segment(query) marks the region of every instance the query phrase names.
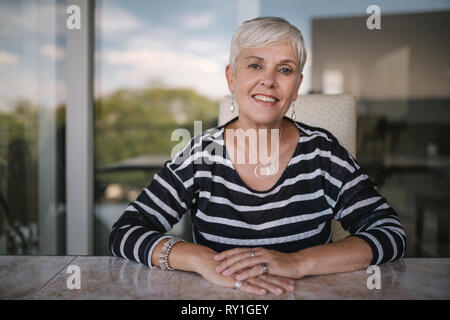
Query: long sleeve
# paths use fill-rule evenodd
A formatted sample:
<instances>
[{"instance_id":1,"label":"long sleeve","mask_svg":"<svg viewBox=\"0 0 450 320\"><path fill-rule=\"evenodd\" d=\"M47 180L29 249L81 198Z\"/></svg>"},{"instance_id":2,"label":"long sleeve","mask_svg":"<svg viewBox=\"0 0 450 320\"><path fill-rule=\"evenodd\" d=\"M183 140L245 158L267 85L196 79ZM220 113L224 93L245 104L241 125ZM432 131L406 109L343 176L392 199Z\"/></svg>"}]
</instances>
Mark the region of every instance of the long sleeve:
<instances>
[{"instance_id":1,"label":"long sleeve","mask_svg":"<svg viewBox=\"0 0 450 320\"><path fill-rule=\"evenodd\" d=\"M342 226L353 236L361 238L368 243L372 250L373 258L371 264L376 265L403 257L406 249L406 234L395 211L379 193L376 188L376 186L364 172L354 158L341 146L338 144L333 152L336 162L340 162L341 165L331 166L332 175L341 181L341 185L335 195L334 218L341 222Z\"/></svg>"},{"instance_id":2,"label":"long sleeve","mask_svg":"<svg viewBox=\"0 0 450 320\"><path fill-rule=\"evenodd\" d=\"M185 166L177 164L176 161L168 161L159 172L154 177L151 183L145 188L142 191L135 201L130 204L122 215L114 225L110 234L109 239L110 250L113 255L117 256L153 267L151 263L151 258L153 250L157 243L168 236L164 234L169 231L181 218L184 213L189 210L193 200L192 186L187 188L186 183L180 176L188 177L192 177L192 165Z\"/></svg>"}]
</instances>

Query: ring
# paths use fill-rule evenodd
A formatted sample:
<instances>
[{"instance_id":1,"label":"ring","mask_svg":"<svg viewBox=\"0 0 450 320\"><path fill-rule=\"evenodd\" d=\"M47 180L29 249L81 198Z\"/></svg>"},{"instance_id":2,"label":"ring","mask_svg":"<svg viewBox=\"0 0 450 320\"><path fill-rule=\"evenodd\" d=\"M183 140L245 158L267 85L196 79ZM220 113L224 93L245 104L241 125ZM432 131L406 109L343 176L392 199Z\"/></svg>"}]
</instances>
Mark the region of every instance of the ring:
<instances>
[{"instance_id":1,"label":"ring","mask_svg":"<svg viewBox=\"0 0 450 320\"><path fill-rule=\"evenodd\" d=\"M235 284L235 287L233 287L237 290L241 290L240 289L242 285L242 282L241 281L237 281Z\"/></svg>"},{"instance_id":2,"label":"ring","mask_svg":"<svg viewBox=\"0 0 450 320\"><path fill-rule=\"evenodd\" d=\"M267 275L269 273L269 269L267 264L266 263L262 263L261 265L263 268L263 275Z\"/></svg>"},{"instance_id":3,"label":"ring","mask_svg":"<svg viewBox=\"0 0 450 320\"><path fill-rule=\"evenodd\" d=\"M252 249L251 253L251 257L254 257L255 255L254 251Z\"/></svg>"}]
</instances>

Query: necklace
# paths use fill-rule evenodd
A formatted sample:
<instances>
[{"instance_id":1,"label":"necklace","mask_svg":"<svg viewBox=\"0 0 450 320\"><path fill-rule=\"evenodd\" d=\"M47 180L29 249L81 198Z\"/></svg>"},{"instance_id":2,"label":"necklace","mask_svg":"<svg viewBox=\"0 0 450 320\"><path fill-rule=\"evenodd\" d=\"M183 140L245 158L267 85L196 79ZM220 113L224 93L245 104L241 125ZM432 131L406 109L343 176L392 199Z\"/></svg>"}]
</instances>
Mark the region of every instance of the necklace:
<instances>
[{"instance_id":1,"label":"necklace","mask_svg":"<svg viewBox=\"0 0 450 320\"><path fill-rule=\"evenodd\" d=\"M272 164L268 165L261 164L257 164L255 167L254 172L255 176L259 179L265 179L270 175L271 175L275 172L275 168ZM280 128L279 142L281 142L282 132L283 127ZM258 170L262 173L263 174L258 174Z\"/></svg>"}]
</instances>

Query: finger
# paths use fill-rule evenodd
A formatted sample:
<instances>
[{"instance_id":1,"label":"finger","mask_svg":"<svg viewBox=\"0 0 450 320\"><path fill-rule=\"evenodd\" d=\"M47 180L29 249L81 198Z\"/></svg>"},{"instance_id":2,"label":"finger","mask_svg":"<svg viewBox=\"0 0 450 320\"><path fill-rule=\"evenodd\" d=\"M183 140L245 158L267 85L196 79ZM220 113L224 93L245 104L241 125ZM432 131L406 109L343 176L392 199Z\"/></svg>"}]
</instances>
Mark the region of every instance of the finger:
<instances>
[{"instance_id":1,"label":"finger","mask_svg":"<svg viewBox=\"0 0 450 320\"><path fill-rule=\"evenodd\" d=\"M241 281L256 277L262 275L262 269L261 265L256 265L256 266L244 270L239 273L236 277L236 279Z\"/></svg>"},{"instance_id":2,"label":"finger","mask_svg":"<svg viewBox=\"0 0 450 320\"><path fill-rule=\"evenodd\" d=\"M274 284L283 288L287 291L293 291L295 287L295 281L291 279L283 277L277 276L263 275L258 277L259 278Z\"/></svg>"},{"instance_id":3,"label":"finger","mask_svg":"<svg viewBox=\"0 0 450 320\"><path fill-rule=\"evenodd\" d=\"M247 280L251 278L258 277L266 281L270 282L283 288L288 291L293 291L294 289L295 282L291 279L283 277L277 276L266 275L262 275L262 266L258 265L252 268L241 271L237 276L236 274L236 280L242 281Z\"/></svg>"},{"instance_id":4,"label":"finger","mask_svg":"<svg viewBox=\"0 0 450 320\"><path fill-rule=\"evenodd\" d=\"M247 282L264 289L273 294L278 296L283 294L284 292L283 288L273 283L260 278L252 278L245 281Z\"/></svg>"},{"instance_id":5,"label":"finger","mask_svg":"<svg viewBox=\"0 0 450 320\"><path fill-rule=\"evenodd\" d=\"M229 276L243 269L248 268L254 267L256 265L260 264L264 262L264 257L260 256L254 256L256 257L245 258L236 262L223 271L222 274L225 276Z\"/></svg>"},{"instance_id":6,"label":"finger","mask_svg":"<svg viewBox=\"0 0 450 320\"><path fill-rule=\"evenodd\" d=\"M246 250L248 251L243 251L234 255L229 257L222 261L222 263L216 268L216 272L221 272L226 269L233 264L243 259L252 257L252 250Z\"/></svg>"},{"instance_id":7,"label":"finger","mask_svg":"<svg viewBox=\"0 0 450 320\"><path fill-rule=\"evenodd\" d=\"M214 259L217 261L219 261L232 256L236 254L250 250L252 250L248 248L236 248L228 250L227 250L215 255Z\"/></svg>"},{"instance_id":8,"label":"finger","mask_svg":"<svg viewBox=\"0 0 450 320\"><path fill-rule=\"evenodd\" d=\"M262 287L246 281L242 281L242 284L240 290L241 291L248 293L250 293L260 295L264 295L268 292L267 291L266 289Z\"/></svg>"}]
</instances>

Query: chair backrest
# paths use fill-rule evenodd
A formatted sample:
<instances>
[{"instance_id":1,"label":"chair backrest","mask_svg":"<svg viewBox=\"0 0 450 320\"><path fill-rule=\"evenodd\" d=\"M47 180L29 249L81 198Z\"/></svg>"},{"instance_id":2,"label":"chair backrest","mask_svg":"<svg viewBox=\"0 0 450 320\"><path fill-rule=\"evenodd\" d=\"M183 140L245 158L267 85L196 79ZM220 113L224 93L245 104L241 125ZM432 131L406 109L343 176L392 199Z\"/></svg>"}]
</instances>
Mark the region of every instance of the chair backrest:
<instances>
[{"instance_id":1,"label":"chair backrest","mask_svg":"<svg viewBox=\"0 0 450 320\"><path fill-rule=\"evenodd\" d=\"M355 98L350 94L338 94L334 95L314 94L309 95L303 95L299 96L295 103L296 120L309 125L323 128L331 132L348 151L356 158L356 125L357 115ZM220 126L238 115L238 111L235 107L234 113L230 112L231 96L227 96L220 102L219 117L218 122ZM332 220L332 238L334 242L342 239L349 235L336 220ZM285 115L291 117L291 108Z\"/></svg>"},{"instance_id":2,"label":"chair backrest","mask_svg":"<svg viewBox=\"0 0 450 320\"><path fill-rule=\"evenodd\" d=\"M309 125L323 128L331 132L348 151L356 158L356 125L357 115L355 98L350 94L337 94L333 95L315 94L299 96L295 103L296 120ZM220 126L238 115L238 111L236 107L234 112L230 112L231 96L226 96L220 103L218 123ZM291 117L291 108L285 116Z\"/></svg>"}]
</instances>

